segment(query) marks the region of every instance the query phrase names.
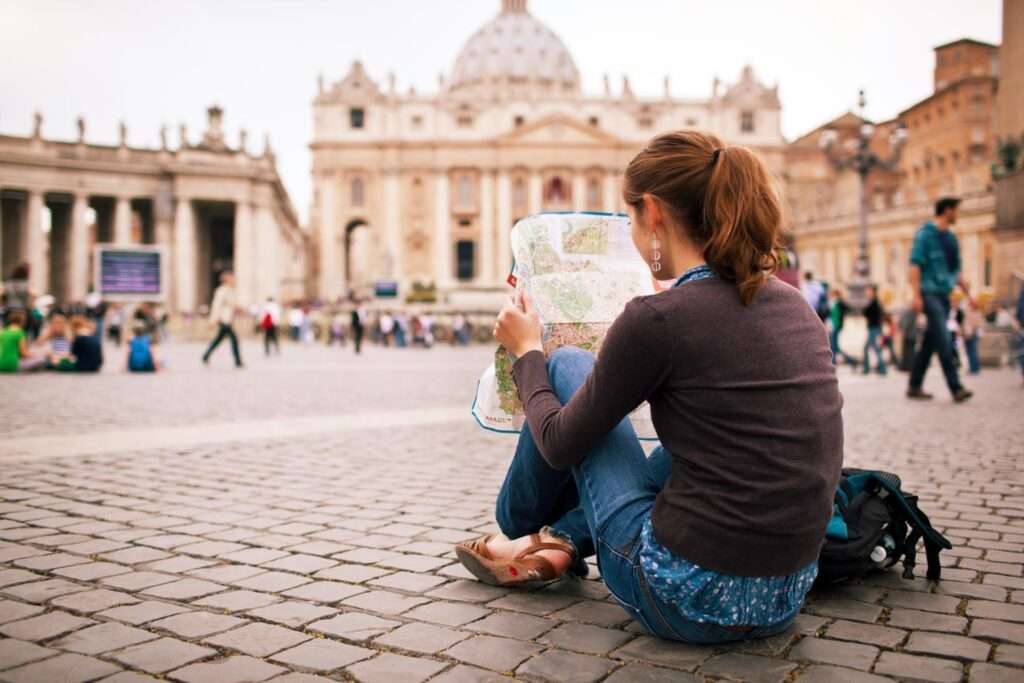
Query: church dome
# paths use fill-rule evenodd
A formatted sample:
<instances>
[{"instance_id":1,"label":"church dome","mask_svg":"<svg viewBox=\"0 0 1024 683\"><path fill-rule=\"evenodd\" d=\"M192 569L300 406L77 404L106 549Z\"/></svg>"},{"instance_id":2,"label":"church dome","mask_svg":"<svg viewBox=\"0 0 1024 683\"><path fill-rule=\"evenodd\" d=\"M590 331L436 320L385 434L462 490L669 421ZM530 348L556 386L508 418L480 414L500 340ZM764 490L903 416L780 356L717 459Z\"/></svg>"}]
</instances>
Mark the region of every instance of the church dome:
<instances>
[{"instance_id":1,"label":"church dome","mask_svg":"<svg viewBox=\"0 0 1024 683\"><path fill-rule=\"evenodd\" d=\"M502 0L502 9L498 16L486 24L469 38L457 57L449 84L450 91L501 92L528 90L555 93L576 94L580 91L579 73L569 51L557 35L527 11L526 0Z\"/></svg>"}]
</instances>

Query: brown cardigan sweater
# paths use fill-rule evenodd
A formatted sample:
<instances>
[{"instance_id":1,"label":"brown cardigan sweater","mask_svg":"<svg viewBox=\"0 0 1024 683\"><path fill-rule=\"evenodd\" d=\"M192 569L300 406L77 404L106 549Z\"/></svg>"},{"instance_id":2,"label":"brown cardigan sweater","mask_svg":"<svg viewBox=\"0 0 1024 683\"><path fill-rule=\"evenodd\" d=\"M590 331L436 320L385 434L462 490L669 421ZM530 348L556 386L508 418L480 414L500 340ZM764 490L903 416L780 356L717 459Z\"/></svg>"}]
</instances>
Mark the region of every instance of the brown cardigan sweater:
<instances>
[{"instance_id":1,"label":"brown cardigan sweater","mask_svg":"<svg viewBox=\"0 0 1024 683\"><path fill-rule=\"evenodd\" d=\"M678 556L711 570L737 576L778 576L791 574L817 559L831 512L843 456L842 401L824 327L796 289L771 277L748 307L742 305L735 285L715 277L686 283L672 290L633 300L610 328L591 376L564 408L550 386L544 355L534 350L514 364L514 375L532 435L547 462L561 470L580 463L599 440L646 399L650 404L654 425L663 446L674 456L671 474L654 505L652 522L656 538Z\"/></svg>"}]
</instances>

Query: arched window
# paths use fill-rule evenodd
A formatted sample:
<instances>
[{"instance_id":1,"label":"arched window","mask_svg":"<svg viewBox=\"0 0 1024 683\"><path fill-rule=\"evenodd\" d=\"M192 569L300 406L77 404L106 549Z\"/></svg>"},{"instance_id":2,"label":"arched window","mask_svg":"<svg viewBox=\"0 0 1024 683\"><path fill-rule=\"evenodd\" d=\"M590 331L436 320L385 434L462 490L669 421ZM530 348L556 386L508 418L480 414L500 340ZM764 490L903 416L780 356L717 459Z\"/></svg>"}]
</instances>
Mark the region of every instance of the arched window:
<instances>
[{"instance_id":1,"label":"arched window","mask_svg":"<svg viewBox=\"0 0 1024 683\"><path fill-rule=\"evenodd\" d=\"M568 189L565 183L561 177L555 176L548 181L544 191L544 200L547 202L561 203L568 199Z\"/></svg>"},{"instance_id":2,"label":"arched window","mask_svg":"<svg viewBox=\"0 0 1024 683\"><path fill-rule=\"evenodd\" d=\"M365 198L365 188L363 178L358 177L351 180L351 205L355 207L360 207L364 206Z\"/></svg>"}]
</instances>

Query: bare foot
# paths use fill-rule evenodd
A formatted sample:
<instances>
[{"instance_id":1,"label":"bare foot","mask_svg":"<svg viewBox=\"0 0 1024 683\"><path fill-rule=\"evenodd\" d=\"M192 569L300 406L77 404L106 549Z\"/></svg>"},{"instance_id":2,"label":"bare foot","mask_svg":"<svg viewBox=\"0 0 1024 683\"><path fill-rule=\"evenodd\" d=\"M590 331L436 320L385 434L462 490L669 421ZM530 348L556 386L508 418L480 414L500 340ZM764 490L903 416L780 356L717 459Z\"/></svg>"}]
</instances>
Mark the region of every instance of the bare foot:
<instances>
[{"instance_id":1,"label":"bare foot","mask_svg":"<svg viewBox=\"0 0 1024 683\"><path fill-rule=\"evenodd\" d=\"M487 548L494 559L510 559L532 546L533 542L530 536L524 536L517 539L509 539L502 534L497 534L487 542ZM572 557L568 551L545 549L531 554L548 560L559 575L563 574L572 565ZM564 540L545 533L540 533L540 542L561 542Z\"/></svg>"}]
</instances>

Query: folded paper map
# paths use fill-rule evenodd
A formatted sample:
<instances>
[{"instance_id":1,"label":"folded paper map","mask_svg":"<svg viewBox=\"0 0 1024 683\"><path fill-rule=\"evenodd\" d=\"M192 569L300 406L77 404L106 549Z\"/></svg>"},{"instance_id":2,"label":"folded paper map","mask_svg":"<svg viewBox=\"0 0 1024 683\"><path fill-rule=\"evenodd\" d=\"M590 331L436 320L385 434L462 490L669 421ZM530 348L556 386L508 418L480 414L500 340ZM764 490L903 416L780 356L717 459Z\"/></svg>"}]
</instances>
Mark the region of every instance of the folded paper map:
<instances>
[{"instance_id":1,"label":"folded paper map","mask_svg":"<svg viewBox=\"0 0 1024 683\"><path fill-rule=\"evenodd\" d=\"M560 346L571 345L598 354L606 332L631 299L655 292L655 284L648 269L632 243L627 215L580 212L576 213L544 213L521 219L511 231L511 247L515 265L509 280L519 292L525 291L540 316L544 332L544 350L547 355ZM480 378L472 411L479 424L486 429L518 434L525 420L512 373L513 356L499 345L493 362ZM632 416L640 436L653 436L646 408Z\"/></svg>"}]
</instances>

